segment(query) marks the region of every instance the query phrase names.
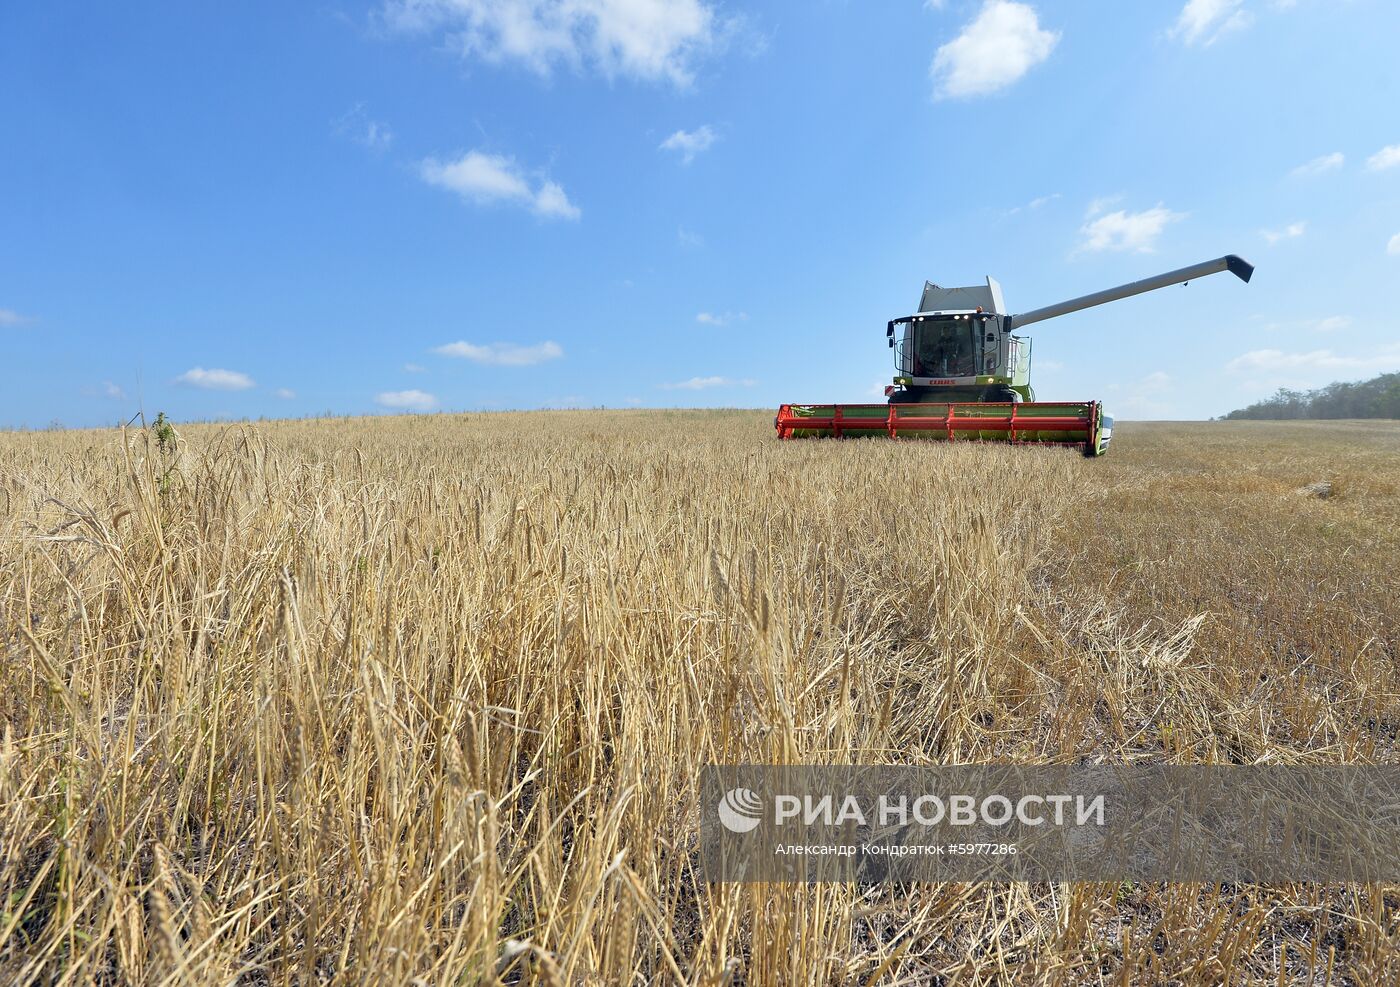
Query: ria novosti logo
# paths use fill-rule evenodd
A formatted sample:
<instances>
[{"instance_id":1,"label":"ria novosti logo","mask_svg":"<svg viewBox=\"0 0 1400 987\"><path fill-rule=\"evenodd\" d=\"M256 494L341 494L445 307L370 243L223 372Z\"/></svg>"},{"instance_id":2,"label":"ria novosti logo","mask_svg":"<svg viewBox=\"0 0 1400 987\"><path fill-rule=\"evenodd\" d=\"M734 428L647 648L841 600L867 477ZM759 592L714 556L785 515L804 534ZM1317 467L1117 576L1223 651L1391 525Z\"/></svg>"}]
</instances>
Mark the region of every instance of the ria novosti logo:
<instances>
[{"instance_id":1,"label":"ria novosti logo","mask_svg":"<svg viewBox=\"0 0 1400 987\"><path fill-rule=\"evenodd\" d=\"M778 794L772 797L773 823L776 827L798 826L819 827L867 826L978 827L995 829L1016 824L1033 827L1105 826L1106 796L1077 794L1031 794L1014 798L999 794L980 796L968 794L937 795L928 793L914 796L883 794L864 804L859 796ZM749 788L737 787L726 791L717 804L718 817L725 828L739 834L751 832L764 820L765 800Z\"/></svg>"},{"instance_id":2,"label":"ria novosti logo","mask_svg":"<svg viewBox=\"0 0 1400 987\"><path fill-rule=\"evenodd\" d=\"M720 821L729 831L737 833L747 833L756 828L761 822L763 805L761 798L751 790L746 788L735 788L726 792L719 802L717 808Z\"/></svg>"}]
</instances>

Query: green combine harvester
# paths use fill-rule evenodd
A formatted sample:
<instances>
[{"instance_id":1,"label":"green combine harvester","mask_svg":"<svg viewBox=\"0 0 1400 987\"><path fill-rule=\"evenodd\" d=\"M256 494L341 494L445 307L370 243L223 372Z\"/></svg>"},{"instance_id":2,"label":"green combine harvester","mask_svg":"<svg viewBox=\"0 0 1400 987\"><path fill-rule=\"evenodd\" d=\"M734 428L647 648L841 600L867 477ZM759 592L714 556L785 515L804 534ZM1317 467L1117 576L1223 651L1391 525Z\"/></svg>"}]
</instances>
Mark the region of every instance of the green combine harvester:
<instances>
[{"instance_id":1,"label":"green combine harvester","mask_svg":"<svg viewBox=\"0 0 1400 987\"><path fill-rule=\"evenodd\" d=\"M944 288L926 281L918 313L888 322L886 334L899 372L886 391L888 404L782 404L774 423L780 438L884 436L956 441L978 441L1077 447L1090 457L1107 452L1114 418L1097 402L1037 402L1030 384L1031 340L1013 332L1025 326L1127 297L1229 270L1247 284L1255 268L1235 254L1212 260L1014 316L1006 314L1000 285L988 276L985 286Z\"/></svg>"}]
</instances>

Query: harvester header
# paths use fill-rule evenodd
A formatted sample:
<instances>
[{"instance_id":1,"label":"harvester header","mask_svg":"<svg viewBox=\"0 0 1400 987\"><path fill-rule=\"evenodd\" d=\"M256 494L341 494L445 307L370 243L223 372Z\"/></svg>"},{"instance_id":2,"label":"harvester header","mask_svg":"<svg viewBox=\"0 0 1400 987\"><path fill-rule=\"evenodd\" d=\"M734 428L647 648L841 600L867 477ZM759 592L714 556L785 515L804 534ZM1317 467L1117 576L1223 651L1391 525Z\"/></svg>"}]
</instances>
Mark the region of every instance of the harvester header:
<instances>
[{"instance_id":1,"label":"harvester header","mask_svg":"<svg viewBox=\"0 0 1400 987\"><path fill-rule=\"evenodd\" d=\"M926 281L917 313L888 321L885 332L899 372L886 392L888 405L784 404L774 422L780 438L882 434L931 438L1077 446L1090 456L1104 453L1111 437L1113 417L1097 402L1037 403L1029 378L1032 340L1014 333L1017 328L1227 270L1248 283L1254 267L1236 255L1225 256L1012 316L1007 311L999 282L988 276L984 285L946 288Z\"/></svg>"}]
</instances>

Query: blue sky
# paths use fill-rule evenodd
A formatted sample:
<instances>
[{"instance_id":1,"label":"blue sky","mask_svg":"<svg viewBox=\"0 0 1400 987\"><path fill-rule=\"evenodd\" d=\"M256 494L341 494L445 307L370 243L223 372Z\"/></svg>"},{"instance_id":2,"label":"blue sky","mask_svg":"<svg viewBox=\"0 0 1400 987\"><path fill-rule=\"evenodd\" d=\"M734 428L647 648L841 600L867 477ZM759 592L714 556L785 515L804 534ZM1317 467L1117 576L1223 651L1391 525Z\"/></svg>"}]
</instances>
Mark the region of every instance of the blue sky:
<instances>
[{"instance_id":1,"label":"blue sky","mask_svg":"<svg viewBox=\"0 0 1400 987\"><path fill-rule=\"evenodd\" d=\"M970 285L992 273L1015 312L1233 251L1259 266L1250 286L1224 275L1035 326L1033 381L1041 399L1105 399L1122 418L1211 417L1274 391L1400 370L1400 5L1390 0L1039 0L721 3L716 0L399 0L381 3L95 4L56 1L0 7L0 350L9 372L0 395L0 426L105 425L143 409L186 419L559 406L775 406L782 401L874 400L893 372L883 323L915 308L923 280Z\"/></svg>"}]
</instances>

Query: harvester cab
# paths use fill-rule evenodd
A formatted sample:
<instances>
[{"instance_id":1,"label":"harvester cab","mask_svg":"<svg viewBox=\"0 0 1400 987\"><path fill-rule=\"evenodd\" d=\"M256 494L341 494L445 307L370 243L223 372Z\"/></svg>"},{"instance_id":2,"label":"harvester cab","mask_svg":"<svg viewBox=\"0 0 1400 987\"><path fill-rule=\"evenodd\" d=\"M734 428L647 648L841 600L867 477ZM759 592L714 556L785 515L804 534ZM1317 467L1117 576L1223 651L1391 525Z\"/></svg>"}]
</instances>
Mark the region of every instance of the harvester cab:
<instances>
[{"instance_id":1,"label":"harvester cab","mask_svg":"<svg viewBox=\"0 0 1400 987\"><path fill-rule=\"evenodd\" d=\"M1010 315L1006 315L999 284L988 276L986 285L946 289L927 281L917 314L889 321L887 328L888 345L895 349L898 391L892 387L887 393L892 403L914 403L924 400L930 391L937 390L938 400L982 402L1029 400L1029 341L1010 335ZM1020 385L1023 394L1011 389Z\"/></svg>"},{"instance_id":2,"label":"harvester cab","mask_svg":"<svg viewBox=\"0 0 1400 987\"><path fill-rule=\"evenodd\" d=\"M952 440L972 440L1076 446L1092 457L1108 450L1113 418L1098 402L1038 403L1030 384L1031 340L1015 331L1028 325L1131 296L1226 271L1248 283L1254 267L1236 255L1227 256L1015 315L1007 313L999 283L988 276L985 285L945 288L926 281L917 313L887 323L887 343L895 352L896 377L886 391L888 405L783 405L774 423L780 438L882 434Z\"/></svg>"}]
</instances>

